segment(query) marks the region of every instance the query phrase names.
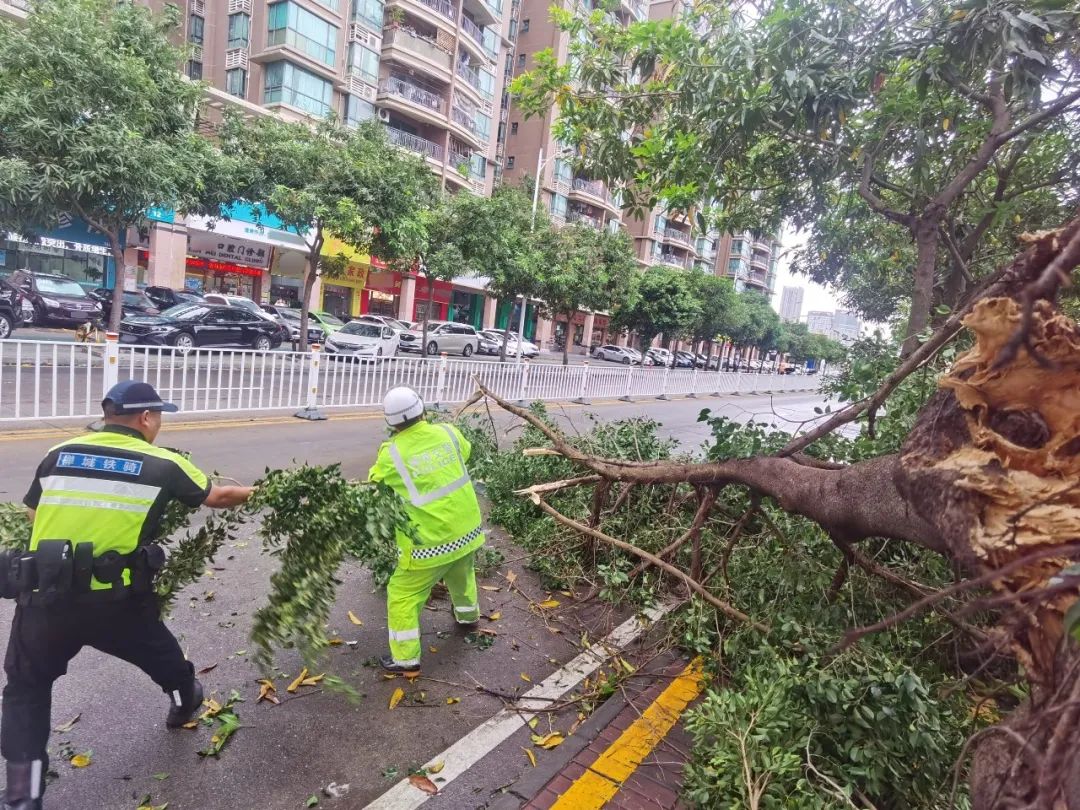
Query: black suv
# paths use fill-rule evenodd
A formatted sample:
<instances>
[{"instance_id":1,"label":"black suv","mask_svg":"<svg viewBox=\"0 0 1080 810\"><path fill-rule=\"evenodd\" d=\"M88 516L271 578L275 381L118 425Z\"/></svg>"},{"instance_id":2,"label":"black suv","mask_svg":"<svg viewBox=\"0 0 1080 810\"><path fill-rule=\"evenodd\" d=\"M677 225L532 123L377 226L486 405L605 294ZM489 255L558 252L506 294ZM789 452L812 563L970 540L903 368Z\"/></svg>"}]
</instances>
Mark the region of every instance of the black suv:
<instances>
[{"instance_id":1,"label":"black suv","mask_svg":"<svg viewBox=\"0 0 1080 810\"><path fill-rule=\"evenodd\" d=\"M22 296L12 285L0 279L0 340L10 338L15 328L22 324L22 311L21 306Z\"/></svg>"},{"instance_id":2,"label":"black suv","mask_svg":"<svg viewBox=\"0 0 1080 810\"><path fill-rule=\"evenodd\" d=\"M12 274L9 281L32 306L32 323L39 325L55 325L78 327L88 322L98 324L102 322L102 309L99 303L91 298L79 284L65 276L19 270Z\"/></svg>"},{"instance_id":3,"label":"black suv","mask_svg":"<svg viewBox=\"0 0 1080 810\"><path fill-rule=\"evenodd\" d=\"M123 290L122 295L122 317L133 315L157 315L160 310L150 298L142 292ZM103 311L103 316L106 323L110 320L114 291L108 288L100 287L89 293L90 297L100 303Z\"/></svg>"}]
</instances>

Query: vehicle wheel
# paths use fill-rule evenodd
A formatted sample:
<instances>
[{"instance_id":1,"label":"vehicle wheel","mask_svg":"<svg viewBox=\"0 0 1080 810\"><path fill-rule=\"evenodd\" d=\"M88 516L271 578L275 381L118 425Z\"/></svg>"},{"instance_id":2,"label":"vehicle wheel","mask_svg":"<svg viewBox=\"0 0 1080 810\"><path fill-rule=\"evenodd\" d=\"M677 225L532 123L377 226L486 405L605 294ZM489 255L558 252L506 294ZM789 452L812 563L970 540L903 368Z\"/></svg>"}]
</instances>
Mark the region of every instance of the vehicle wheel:
<instances>
[{"instance_id":1,"label":"vehicle wheel","mask_svg":"<svg viewBox=\"0 0 1080 810\"><path fill-rule=\"evenodd\" d=\"M13 321L7 314L0 313L0 340L9 338L13 330Z\"/></svg>"},{"instance_id":2,"label":"vehicle wheel","mask_svg":"<svg viewBox=\"0 0 1080 810\"><path fill-rule=\"evenodd\" d=\"M434 356L438 354L438 347L436 341L430 341L427 345L426 349L426 354L430 356Z\"/></svg>"},{"instance_id":3,"label":"vehicle wheel","mask_svg":"<svg viewBox=\"0 0 1080 810\"><path fill-rule=\"evenodd\" d=\"M181 332L172 339L172 345L178 350L180 354L185 355L195 347L194 337L190 334Z\"/></svg>"},{"instance_id":4,"label":"vehicle wheel","mask_svg":"<svg viewBox=\"0 0 1080 810\"><path fill-rule=\"evenodd\" d=\"M252 346L257 351L265 352L271 350L271 342L270 338L264 335L260 335L254 339Z\"/></svg>"},{"instance_id":5,"label":"vehicle wheel","mask_svg":"<svg viewBox=\"0 0 1080 810\"><path fill-rule=\"evenodd\" d=\"M473 346L470 344L466 344L462 350L462 357L466 358L470 357L473 353Z\"/></svg>"}]
</instances>

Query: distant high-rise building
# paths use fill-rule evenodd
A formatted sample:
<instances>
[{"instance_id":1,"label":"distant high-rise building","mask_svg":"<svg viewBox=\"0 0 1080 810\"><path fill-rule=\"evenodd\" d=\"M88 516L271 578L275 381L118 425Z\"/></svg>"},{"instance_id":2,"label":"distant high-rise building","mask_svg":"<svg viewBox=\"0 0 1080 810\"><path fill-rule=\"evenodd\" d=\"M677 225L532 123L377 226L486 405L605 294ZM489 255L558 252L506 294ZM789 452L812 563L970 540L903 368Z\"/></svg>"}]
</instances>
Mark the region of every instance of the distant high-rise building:
<instances>
[{"instance_id":1,"label":"distant high-rise building","mask_svg":"<svg viewBox=\"0 0 1080 810\"><path fill-rule=\"evenodd\" d=\"M850 342L858 339L861 332L862 322L855 312L839 310L833 314L832 325L832 332L831 337L842 342Z\"/></svg>"},{"instance_id":2,"label":"distant high-rise building","mask_svg":"<svg viewBox=\"0 0 1080 810\"><path fill-rule=\"evenodd\" d=\"M821 311L809 311L807 314L807 321L808 331L812 334L831 335L832 329L833 313Z\"/></svg>"},{"instance_id":3,"label":"distant high-rise building","mask_svg":"<svg viewBox=\"0 0 1080 810\"><path fill-rule=\"evenodd\" d=\"M780 307L780 316L782 320L789 322L795 322L800 321L805 289L803 287L793 286L783 286Z\"/></svg>"}]
</instances>

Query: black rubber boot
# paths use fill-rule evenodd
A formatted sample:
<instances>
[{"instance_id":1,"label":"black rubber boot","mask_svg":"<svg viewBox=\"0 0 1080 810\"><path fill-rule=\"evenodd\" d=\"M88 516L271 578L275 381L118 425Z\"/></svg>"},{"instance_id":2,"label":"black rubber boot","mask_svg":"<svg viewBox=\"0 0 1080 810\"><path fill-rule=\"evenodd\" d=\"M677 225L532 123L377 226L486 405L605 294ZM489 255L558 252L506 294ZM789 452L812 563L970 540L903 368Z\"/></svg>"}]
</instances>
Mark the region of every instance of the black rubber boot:
<instances>
[{"instance_id":1,"label":"black rubber boot","mask_svg":"<svg viewBox=\"0 0 1080 810\"><path fill-rule=\"evenodd\" d=\"M37 760L26 762L6 762L7 781L5 795L4 810L42 810L42 794L44 790L44 781L47 768L47 760Z\"/></svg>"},{"instance_id":2,"label":"black rubber boot","mask_svg":"<svg viewBox=\"0 0 1080 810\"><path fill-rule=\"evenodd\" d=\"M408 666L400 665L396 663L391 655L385 655L380 658L380 665L383 670L390 673L399 674L418 675L420 671L419 664Z\"/></svg>"},{"instance_id":3,"label":"black rubber boot","mask_svg":"<svg viewBox=\"0 0 1080 810\"><path fill-rule=\"evenodd\" d=\"M202 706L204 697L203 687L197 678L193 678L190 686L186 691L180 690L169 695L174 702L170 709L166 721L166 726L173 729L181 727L192 721Z\"/></svg>"}]
</instances>

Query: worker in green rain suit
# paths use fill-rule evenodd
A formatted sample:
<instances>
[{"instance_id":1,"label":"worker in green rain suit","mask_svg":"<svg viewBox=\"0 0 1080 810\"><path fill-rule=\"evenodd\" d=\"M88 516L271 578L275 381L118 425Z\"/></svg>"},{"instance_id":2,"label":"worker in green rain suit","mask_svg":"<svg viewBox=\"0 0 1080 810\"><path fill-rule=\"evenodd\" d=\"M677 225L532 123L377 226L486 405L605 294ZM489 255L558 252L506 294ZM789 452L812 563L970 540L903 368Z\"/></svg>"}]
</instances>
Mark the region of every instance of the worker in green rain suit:
<instances>
[{"instance_id":1,"label":"worker in green rain suit","mask_svg":"<svg viewBox=\"0 0 1080 810\"><path fill-rule=\"evenodd\" d=\"M417 539L398 531L399 561L386 589L390 654L381 659L382 668L392 673L417 673L421 659L420 616L434 585L443 580L449 591L457 624L470 627L480 620L474 564L475 553L484 543L479 505L466 465L472 446L454 425L428 423L424 418L425 406L419 395L407 386L389 390L383 402L385 419L394 434L381 446L368 480L384 483L402 497Z\"/></svg>"}]
</instances>

